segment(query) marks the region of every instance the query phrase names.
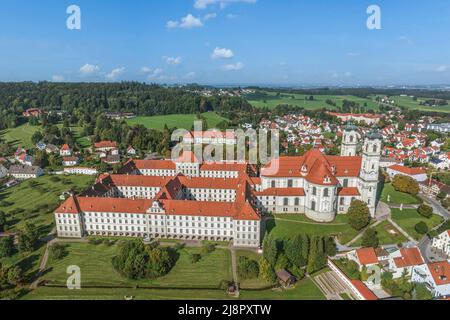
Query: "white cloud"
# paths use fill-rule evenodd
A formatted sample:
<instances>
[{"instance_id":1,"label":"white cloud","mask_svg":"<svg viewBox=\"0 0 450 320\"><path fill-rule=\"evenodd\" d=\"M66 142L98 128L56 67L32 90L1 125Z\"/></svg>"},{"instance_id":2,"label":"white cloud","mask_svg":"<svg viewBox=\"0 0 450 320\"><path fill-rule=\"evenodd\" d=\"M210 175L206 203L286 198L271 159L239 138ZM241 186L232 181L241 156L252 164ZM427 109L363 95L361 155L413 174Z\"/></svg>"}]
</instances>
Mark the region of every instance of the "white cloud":
<instances>
[{"instance_id":1,"label":"white cloud","mask_svg":"<svg viewBox=\"0 0 450 320\"><path fill-rule=\"evenodd\" d=\"M203 18L204 21L207 21L213 19L217 17L217 14L215 13L208 13L210 14L206 14Z\"/></svg>"},{"instance_id":2,"label":"white cloud","mask_svg":"<svg viewBox=\"0 0 450 320\"><path fill-rule=\"evenodd\" d=\"M161 75L164 71L164 70L160 68L158 68L151 70L149 73L148 78L150 79L154 79Z\"/></svg>"},{"instance_id":3,"label":"white cloud","mask_svg":"<svg viewBox=\"0 0 450 320\"><path fill-rule=\"evenodd\" d=\"M116 68L111 71L110 73L105 76L107 80L113 81L120 77L125 71L125 67L119 67L121 68Z\"/></svg>"},{"instance_id":4,"label":"white cloud","mask_svg":"<svg viewBox=\"0 0 450 320\"><path fill-rule=\"evenodd\" d=\"M194 72L190 72L186 74L186 76L185 74L183 78L186 79L191 79L196 77L196 73Z\"/></svg>"},{"instance_id":5,"label":"white cloud","mask_svg":"<svg viewBox=\"0 0 450 320\"><path fill-rule=\"evenodd\" d=\"M180 57L170 57L164 56L163 58L168 65L176 66L181 64L182 62L182 58Z\"/></svg>"},{"instance_id":6,"label":"white cloud","mask_svg":"<svg viewBox=\"0 0 450 320\"><path fill-rule=\"evenodd\" d=\"M152 68L145 66L141 68L140 72L145 74L146 73L150 73L154 70Z\"/></svg>"},{"instance_id":7,"label":"white cloud","mask_svg":"<svg viewBox=\"0 0 450 320\"><path fill-rule=\"evenodd\" d=\"M222 69L225 71L238 71L244 68L244 64L240 62L239 62L235 64L230 64L222 66Z\"/></svg>"},{"instance_id":8,"label":"white cloud","mask_svg":"<svg viewBox=\"0 0 450 320\"><path fill-rule=\"evenodd\" d=\"M450 69L449 66L445 65L440 65L442 66L439 66L436 68L436 72L445 72Z\"/></svg>"},{"instance_id":9,"label":"white cloud","mask_svg":"<svg viewBox=\"0 0 450 320\"><path fill-rule=\"evenodd\" d=\"M355 57L360 56L360 53L356 52L349 52L347 55L350 57Z\"/></svg>"},{"instance_id":10,"label":"white cloud","mask_svg":"<svg viewBox=\"0 0 450 320\"><path fill-rule=\"evenodd\" d=\"M52 82L62 82L64 81L64 77L60 75L53 75L52 78Z\"/></svg>"},{"instance_id":11,"label":"white cloud","mask_svg":"<svg viewBox=\"0 0 450 320\"><path fill-rule=\"evenodd\" d=\"M81 67L79 71L83 74L86 75L91 75L100 71L100 67L96 65L86 64L85 65Z\"/></svg>"},{"instance_id":12,"label":"white cloud","mask_svg":"<svg viewBox=\"0 0 450 320\"><path fill-rule=\"evenodd\" d=\"M212 59L229 59L235 56L232 50L230 49L216 47L211 55Z\"/></svg>"},{"instance_id":13,"label":"white cloud","mask_svg":"<svg viewBox=\"0 0 450 320\"><path fill-rule=\"evenodd\" d=\"M194 7L194 8L199 9L205 9L211 6L215 5L219 5L222 9L226 7L227 5L237 3L244 3L253 4L257 2L257 0L195 0Z\"/></svg>"},{"instance_id":14,"label":"white cloud","mask_svg":"<svg viewBox=\"0 0 450 320\"><path fill-rule=\"evenodd\" d=\"M228 14L227 13L226 18L230 19L234 19L238 18L238 15L234 14L230 14L232 13Z\"/></svg>"},{"instance_id":15,"label":"white cloud","mask_svg":"<svg viewBox=\"0 0 450 320\"><path fill-rule=\"evenodd\" d=\"M170 29L177 28L190 29L203 27L203 23L200 18L195 17L191 14L186 15L188 16L182 18L181 21L168 21L166 25L166 27Z\"/></svg>"}]
</instances>

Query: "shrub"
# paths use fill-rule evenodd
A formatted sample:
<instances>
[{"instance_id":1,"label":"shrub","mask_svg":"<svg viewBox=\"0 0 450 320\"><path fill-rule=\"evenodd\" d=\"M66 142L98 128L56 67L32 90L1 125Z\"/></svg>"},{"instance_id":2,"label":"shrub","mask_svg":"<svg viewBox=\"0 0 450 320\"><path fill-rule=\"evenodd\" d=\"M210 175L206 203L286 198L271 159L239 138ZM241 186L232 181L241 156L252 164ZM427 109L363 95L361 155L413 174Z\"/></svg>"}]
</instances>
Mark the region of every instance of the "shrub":
<instances>
[{"instance_id":1,"label":"shrub","mask_svg":"<svg viewBox=\"0 0 450 320\"><path fill-rule=\"evenodd\" d=\"M258 277L259 275L259 267L258 263L254 260L249 259L248 257L240 256L238 260L238 264L237 266L239 277L242 279L254 279Z\"/></svg>"},{"instance_id":2,"label":"shrub","mask_svg":"<svg viewBox=\"0 0 450 320\"><path fill-rule=\"evenodd\" d=\"M363 202L359 200L354 200L356 201L353 201L350 207L347 215L350 226L356 230L361 230L367 226L369 224L370 220L370 211L366 203Z\"/></svg>"},{"instance_id":3,"label":"shrub","mask_svg":"<svg viewBox=\"0 0 450 320\"><path fill-rule=\"evenodd\" d=\"M433 215L433 208L425 204L421 204L423 205L419 206L418 211L419 214L428 219L432 217Z\"/></svg>"},{"instance_id":4,"label":"shrub","mask_svg":"<svg viewBox=\"0 0 450 320\"><path fill-rule=\"evenodd\" d=\"M205 244L202 248L202 253L205 254L209 254L214 252L216 248L214 244Z\"/></svg>"},{"instance_id":5,"label":"shrub","mask_svg":"<svg viewBox=\"0 0 450 320\"><path fill-rule=\"evenodd\" d=\"M362 237L362 246L367 248L374 247L374 248L378 247L379 243L379 239L377 235L377 232L372 228L368 228L364 233Z\"/></svg>"},{"instance_id":6,"label":"shrub","mask_svg":"<svg viewBox=\"0 0 450 320\"><path fill-rule=\"evenodd\" d=\"M68 253L66 249L67 247L61 244L56 243L49 247L49 254L50 258L56 260L60 260L65 257Z\"/></svg>"},{"instance_id":7,"label":"shrub","mask_svg":"<svg viewBox=\"0 0 450 320\"><path fill-rule=\"evenodd\" d=\"M199 254L190 254L190 260L192 264L194 264L198 263L201 259L201 255Z\"/></svg>"},{"instance_id":8,"label":"shrub","mask_svg":"<svg viewBox=\"0 0 450 320\"><path fill-rule=\"evenodd\" d=\"M401 175L396 175L392 181L392 185L396 191L397 191L410 194L414 196L416 196L419 192L420 191L418 182L412 178L407 176Z\"/></svg>"}]
</instances>

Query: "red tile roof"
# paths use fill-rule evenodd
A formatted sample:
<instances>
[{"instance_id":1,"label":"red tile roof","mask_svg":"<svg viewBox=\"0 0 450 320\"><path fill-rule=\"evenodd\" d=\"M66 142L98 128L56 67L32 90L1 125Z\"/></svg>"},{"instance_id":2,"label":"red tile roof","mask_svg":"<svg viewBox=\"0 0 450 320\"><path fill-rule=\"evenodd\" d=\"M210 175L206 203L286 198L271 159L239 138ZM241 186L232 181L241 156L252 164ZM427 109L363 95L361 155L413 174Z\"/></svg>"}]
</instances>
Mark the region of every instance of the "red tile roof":
<instances>
[{"instance_id":1,"label":"red tile roof","mask_svg":"<svg viewBox=\"0 0 450 320\"><path fill-rule=\"evenodd\" d=\"M293 196L304 197L305 195L305 190L302 188L269 188L271 189L267 189L260 192L256 192L255 195L260 196Z\"/></svg>"},{"instance_id":2,"label":"red tile roof","mask_svg":"<svg viewBox=\"0 0 450 320\"><path fill-rule=\"evenodd\" d=\"M402 257L394 258L394 262L397 267L398 268L402 268L420 265L424 264L424 261L422 256L418 248L414 247L415 248L403 248L400 250L401 256Z\"/></svg>"},{"instance_id":3,"label":"red tile roof","mask_svg":"<svg viewBox=\"0 0 450 320\"><path fill-rule=\"evenodd\" d=\"M62 151L69 151L70 149L70 148L68 144L64 144L61 148Z\"/></svg>"},{"instance_id":4,"label":"red tile roof","mask_svg":"<svg viewBox=\"0 0 450 320\"><path fill-rule=\"evenodd\" d=\"M379 299L363 282L359 280L353 280L351 281L353 285L364 298L366 300L372 301L379 300Z\"/></svg>"},{"instance_id":5,"label":"red tile roof","mask_svg":"<svg viewBox=\"0 0 450 320\"><path fill-rule=\"evenodd\" d=\"M414 176L412 175L426 174L426 172L424 169L420 168L411 168L399 165L394 165L388 168L394 171L400 172L404 174Z\"/></svg>"},{"instance_id":6,"label":"red tile roof","mask_svg":"<svg viewBox=\"0 0 450 320\"><path fill-rule=\"evenodd\" d=\"M447 261L442 261L444 262L440 262L432 263L428 264L428 267L432 276L434 280L437 285L449 285L450 283L450 263Z\"/></svg>"},{"instance_id":7,"label":"red tile roof","mask_svg":"<svg viewBox=\"0 0 450 320\"><path fill-rule=\"evenodd\" d=\"M102 141L100 142L94 144L94 145L96 149L109 148L117 148L118 146L117 142L113 141Z\"/></svg>"},{"instance_id":8,"label":"red tile roof","mask_svg":"<svg viewBox=\"0 0 450 320\"><path fill-rule=\"evenodd\" d=\"M365 266L368 265L376 264L378 263L378 259L375 251L374 248L362 248L364 249L360 249L356 250L356 253L361 264Z\"/></svg>"},{"instance_id":9,"label":"red tile roof","mask_svg":"<svg viewBox=\"0 0 450 320\"><path fill-rule=\"evenodd\" d=\"M340 188L338 191L338 196L344 197L349 196L360 196L360 192L359 192L358 188L354 187L346 187L344 188Z\"/></svg>"}]
</instances>

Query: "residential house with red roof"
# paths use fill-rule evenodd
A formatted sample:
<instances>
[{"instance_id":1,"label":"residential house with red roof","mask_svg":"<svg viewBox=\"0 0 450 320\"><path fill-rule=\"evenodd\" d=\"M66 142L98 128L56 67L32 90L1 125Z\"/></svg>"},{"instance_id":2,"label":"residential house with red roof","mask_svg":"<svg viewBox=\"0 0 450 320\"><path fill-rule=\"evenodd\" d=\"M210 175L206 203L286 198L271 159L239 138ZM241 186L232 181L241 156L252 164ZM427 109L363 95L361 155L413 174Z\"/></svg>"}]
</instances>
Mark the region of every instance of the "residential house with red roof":
<instances>
[{"instance_id":1,"label":"residential house with red roof","mask_svg":"<svg viewBox=\"0 0 450 320\"><path fill-rule=\"evenodd\" d=\"M433 238L432 244L432 248L436 250L440 250L442 253L446 254L449 259L450 257L450 230L446 230L439 235L437 237Z\"/></svg>"},{"instance_id":2,"label":"residential house with red roof","mask_svg":"<svg viewBox=\"0 0 450 320\"><path fill-rule=\"evenodd\" d=\"M414 247L410 248L403 248L394 252L390 254L389 259L389 264L388 269L393 275L394 279L402 277L404 275L411 276L412 270L415 266L419 266L425 264L425 262L418 247Z\"/></svg>"},{"instance_id":3,"label":"residential house with red roof","mask_svg":"<svg viewBox=\"0 0 450 320\"><path fill-rule=\"evenodd\" d=\"M441 299L445 299L450 297L450 261L442 261L440 262L430 263L414 267L412 274L411 281L415 283L421 283L425 285L433 294L434 298Z\"/></svg>"},{"instance_id":4,"label":"residential house with red roof","mask_svg":"<svg viewBox=\"0 0 450 320\"><path fill-rule=\"evenodd\" d=\"M421 168L412 168L400 165L394 165L390 167L387 170L388 175L392 178L396 176L397 175L403 175L408 176L419 182L422 182L427 180L427 174L425 170Z\"/></svg>"}]
</instances>

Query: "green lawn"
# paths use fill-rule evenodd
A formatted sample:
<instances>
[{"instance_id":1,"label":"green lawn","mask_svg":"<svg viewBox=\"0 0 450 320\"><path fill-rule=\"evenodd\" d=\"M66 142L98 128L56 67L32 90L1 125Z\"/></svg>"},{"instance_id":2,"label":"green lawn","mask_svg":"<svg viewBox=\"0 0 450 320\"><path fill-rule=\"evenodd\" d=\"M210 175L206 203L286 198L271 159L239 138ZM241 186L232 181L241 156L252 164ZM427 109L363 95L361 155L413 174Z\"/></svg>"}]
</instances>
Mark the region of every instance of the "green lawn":
<instances>
[{"instance_id":1,"label":"green lawn","mask_svg":"<svg viewBox=\"0 0 450 320\"><path fill-rule=\"evenodd\" d=\"M197 119L197 116L194 114L176 114L174 115L170 115L147 117L139 117L132 119L127 120L128 125L143 125L150 129L163 130L166 124L169 128L176 128L190 130ZM201 114L205 118L209 128L214 128L218 123L229 120L220 116L216 113L212 112L211 112Z\"/></svg>"},{"instance_id":2,"label":"green lawn","mask_svg":"<svg viewBox=\"0 0 450 320\"><path fill-rule=\"evenodd\" d=\"M420 102L423 102L430 99L426 98L421 98L419 97L416 101L412 98L408 96L406 97L399 96L395 96L391 98L394 100L397 105L405 107L409 109L414 109L426 111L445 112L450 112L450 105L441 106L433 107L428 106L420 105Z\"/></svg>"},{"instance_id":3,"label":"green lawn","mask_svg":"<svg viewBox=\"0 0 450 320\"><path fill-rule=\"evenodd\" d=\"M390 184L385 184L382 193L381 197L381 201L382 201L388 204L401 204L408 205L421 204L420 200L413 196L409 194L396 191L392 185ZM390 202L388 202L388 196L390 196Z\"/></svg>"},{"instance_id":4,"label":"green lawn","mask_svg":"<svg viewBox=\"0 0 450 320\"><path fill-rule=\"evenodd\" d=\"M231 258L228 250L217 250L211 254L203 255L201 260L197 264L192 264L189 258L190 253L201 253L201 248L190 248L182 249L179 253L179 258L173 269L165 276L155 280L142 280L136 281L125 278L115 271L111 263L112 259L117 253L117 245L108 246L104 244L98 245L83 243L72 243L67 246L68 255L60 261L50 261L48 265L49 272L43 278L54 284L65 284L67 279L66 268L71 265L76 265L80 267L82 286L103 286L107 285L116 286L133 286L137 285L144 286L171 287L194 288L205 288L218 289L222 280L232 280L231 265Z\"/></svg>"},{"instance_id":5,"label":"green lawn","mask_svg":"<svg viewBox=\"0 0 450 320\"><path fill-rule=\"evenodd\" d=\"M387 245L403 243L408 241L405 236L398 231L392 224L387 221L385 221L375 227L376 232L380 242L380 245ZM362 239L360 239L353 245L357 246L361 246L362 244Z\"/></svg>"},{"instance_id":6,"label":"green lawn","mask_svg":"<svg viewBox=\"0 0 450 320\"><path fill-rule=\"evenodd\" d=\"M0 131L0 139L1 139L15 147L19 147L20 146L25 148L29 148L33 146L31 139L34 133L40 129L40 126L32 126L27 123L27 124L14 128Z\"/></svg>"},{"instance_id":7,"label":"green lawn","mask_svg":"<svg viewBox=\"0 0 450 320\"><path fill-rule=\"evenodd\" d=\"M304 109L314 110L326 108L331 110L336 108L326 103L326 100L331 99L337 106L342 107L343 101L346 100L353 101L360 104L360 106L369 109L378 110L378 103L372 100L353 96L314 95L314 101L307 100L311 95L293 94L280 92L280 95L277 95L277 92L273 92L261 91L254 94L248 95L245 97L249 103L258 108L266 107L272 109L276 108L279 105L285 104L286 105L292 105L306 108Z\"/></svg>"},{"instance_id":8,"label":"green lawn","mask_svg":"<svg viewBox=\"0 0 450 320\"><path fill-rule=\"evenodd\" d=\"M37 179L26 181L15 187L0 192L0 211L6 212L8 231L15 231L27 222L35 224L41 237L47 235L52 229L54 225L54 219L53 212L58 206L60 202L59 197L61 193L72 188L78 188L83 190L93 183L93 178L84 176L74 176L60 177L60 182L52 182L50 176L44 176ZM37 269L44 248L41 246L33 252L24 254L17 253L10 258L0 259L0 263L7 265L12 265L19 264L28 276L34 273ZM29 185L31 181L35 181L38 185L34 186Z\"/></svg>"},{"instance_id":9,"label":"green lawn","mask_svg":"<svg viewBox=\"0 0 450 320\"><path fill-rule=\"evenodd\" d=\"M348 221L347 216L343 215L338 215L333 223L317 223L310 220L304 215L276 215L274 220L269 220L267 223L267 228L275 237L280 239L304 233L314 236L338 236L341 243L347 243L359 233L352 228L351 228L347 221Z\"/></svg>"},{"instance_id":10,"label":"green lawn","mask_svg":"<svg viewBox=\"0 0 450 320\"><path fill-rule=\"evenodd\" d=\"M425 222L428 226L430 230L438 226L443 222L443 218L437 215L433 215L432 218L428 219L425 218L418 213L417 210L411 209L405 209L401 212L400 209L392 209L392 219L403 229L411 236L418 241L424 236L417 233L415 229L415 225L421 221Z\"/></svg>"}]
</instances>

